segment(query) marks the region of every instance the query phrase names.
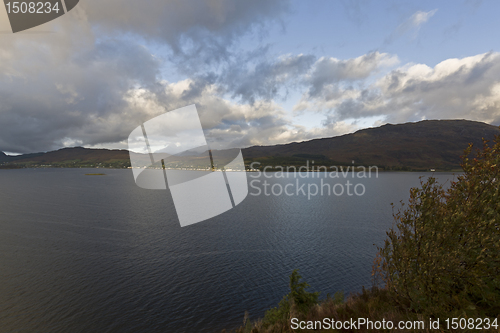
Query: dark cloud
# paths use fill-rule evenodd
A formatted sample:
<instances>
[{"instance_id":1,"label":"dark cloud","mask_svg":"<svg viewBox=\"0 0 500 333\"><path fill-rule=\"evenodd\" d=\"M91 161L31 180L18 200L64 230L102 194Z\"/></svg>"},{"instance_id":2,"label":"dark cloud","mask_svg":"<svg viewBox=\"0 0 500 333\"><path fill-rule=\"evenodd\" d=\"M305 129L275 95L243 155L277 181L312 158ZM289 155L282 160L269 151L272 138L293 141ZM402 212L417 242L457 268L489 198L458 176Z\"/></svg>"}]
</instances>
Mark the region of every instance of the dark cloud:
<instances>
[{"instance_id":1,"label":"dark cloud","mask_svg":"<svg viewBox=\"0 0 500 333\"><path fill-rule=\"evenodd\" d=\"M116 1L102 2L88 0L60 19L51 22L43 28L58 32L54 34L25 35L0 41L2 48L9 51L0 53L0 129L0 150L24 153L56 149L65 146L83 145L87 146L120 145L137 125L163 112L196 103L209 141L216 147L239 147L255 144L269 144L303 140L321 135L332 135L349 127L343 124L310 131L291 122L284 110L272 100L278 97L286 97L289 89L303 89L318 62L314 55L287 55L276 58L270 57L268 45L251 51L240 51L231 48L240 37L279 18L287 9L288 1L255 1L251 2L199 1L199 7L180 1L151 1L140 3L133 1ZM361 57L354 68L349 68L349 60L337 64L340 69L331 73L340 77L324 79L328 82L360 77L369 74L349 73L368 62L383 62L385 56L377 53ZM165 61L190 78L176 82L167 82L159 75ZM149 51L156 45L166 45L171 49L172 58L158 58ZM223 96L232 97L233 102L226 100ZM119 6L120 16L116 11Z\"/></svg>"},{"instance_id":2,"label":"dark cloud","mask_svg":"<svg viewBox=\"0 0 500 333\"><path fill-rule=\"evenodd\" d=\"M90 1L82 3L67 15L46 24L42 29L58 33L8 36L0 40L0 129L0 150L23 153L48 150L75 145L99 145L119 142L127 138L130 131L142 122L163 112L198 101L203 105L208 91L215 95L223 90L212 85L218 78L217 74L204 74L208 64L229 62L229 48L241 36L278 19L287 9L289 1L241 1L211 0L192 2L155 0L140 2L128 0ZM171 61L178 70L195 74L186 86L181 89L182 83L175 85L161 80L159 76L163 59L156 58L146 46L149 42L168 46L172 53Z\"/></svg>"},{"instance_id":3,"label":"dark cloud","mask_svg":"<svg viewBox=\"0 0 500 333\"><path fill-rule=\"evenodd\" d=\"M270 100L276 97L279 93L281 89L287 89L298 83L304 74L308 72L317 57L310 55L300 55L294 56L288 55L272 61L264 60L258 63L249 70L248 65L244 65L240 62L232 64L221 76L219 83L227 91L232 94L232 98L239 98L244 102L254 103L256 99Z\"/></svg>"},{"instance_id":4,"label":"dark cloud","mask_svg":"<svg viewBox=\"0 0 500 333\"><path fill-rule=\"evenodd\" d=\"M88 0L61 18L48 23L44 28L58 33L48 34L28 34L0 38L0 150L23 153L50 150L68 146L81 145L90 146L123 145L130 131L143 122L165 112L195 103L212 148L243 147L251 145L284 143L347 133L355 128L351 120L369 117L382 117L393 122L434 118L463 118L495 122L500 120L500 57L496 52L463 59L449 59L432 68L424 65L408 65L394 70L375 81L375 74L398 63L397 57L385 53L373 52L351 59L321 58L308 54L272 56L268 45L249 51L237 48L238 40L246 34L265 31L266 24L278 20L287 11L288 1L258 1L200 0L197 7L182 1ZM295 110L323 112L326 118L324 127L308 129L292 122L288 114L276 101L298 91L303 95ZM182 79L170 82L160 74L166 67L173 68ZM414 16L414 22L424 22L430 14ZM169 50L169 57L158 57L165 47Z\"/></svg>"},{"instance_id":5,"label":"dark cloud","mask_svg":"<svg viewBox=\"0 0 500 333\"><path fill-rule=\"evenodd\" d=\"M289 0L271 0L236 1L228 0L198 0L194 1L174 0L167 1L161 0L136 1L131 0L93 0L82 4L90 22L96 27L96 33L108 34L112 33L119 34L127 33L140 36L146 39L169 45L174 55L169 59L186 71L200 70L209 65L227 60L231 55L230 46L243 35L254 29L265 28L268 22L278 20L289 10Z\"/></svg>"},{"instance_id":6,"label":"dark cloud","mask_svg":"<svg viewBox=\"0 0 500 333\"><path fill-rule=\"evenodd\" d=\"M90 22L98 25L103 29L119 33L128 32L141 35L145 37L164 41L175 47L181 47L182 38L196 39L202 37L207 37L202 32L208 32L215 36L228 37L234 37L239 34L247 32L248 28L252 26L262 24L268 19L274 19L289 7L288 1L280 0L268 1L264 0L246 1L214 0L202 0L192 1L172 0L168 1L162 0L139 1L127 0L110 0L104 1L94 0L85 2L80 5L86 13Z\"/></svg>"},{"instance_id":7,"label":"dark cloud","mask_svg":"<svg viewBox=\"0 0 500 333\"><path fill-rule=\"evenodd\" d=\"M397 57L384 53L374 52L355 58L343 60L324 57L318 59L313 55L302 54L296 55L287 55L274 59L268 60L267 51L264 47L258 56L251 55L244 57L225 67L215 82L234 98L252 104L259 99L268 101L279 97L286 98L290 90L308 88L310 97L321 95L327 99L336 99L340 91L336 84L341 82L345 85L357 81L364 80L378 71L383 67L390 66L398 62Z\"/></svg>"},{"instance_id":8,"label":"dark cloud","mask_svg":"<svg viewBox=\"0 0 500 333\"><path fill-rule=\"evenodd\" d=\"M122 140L129 130L134 128L136 122L149 116L142 111L136 109L126 101L128 91L138 86L153 90L157 89L158 62L142 46L112 40L97 44L95 48L87 51L50 68L50 71L40 69L36 74L32 74L29 78L22 76L0 77L0 98L2 102L0 108L1 150L20 152L31 152L58 148L68 143L84 145Z\"/></svg>"}]
</instances>

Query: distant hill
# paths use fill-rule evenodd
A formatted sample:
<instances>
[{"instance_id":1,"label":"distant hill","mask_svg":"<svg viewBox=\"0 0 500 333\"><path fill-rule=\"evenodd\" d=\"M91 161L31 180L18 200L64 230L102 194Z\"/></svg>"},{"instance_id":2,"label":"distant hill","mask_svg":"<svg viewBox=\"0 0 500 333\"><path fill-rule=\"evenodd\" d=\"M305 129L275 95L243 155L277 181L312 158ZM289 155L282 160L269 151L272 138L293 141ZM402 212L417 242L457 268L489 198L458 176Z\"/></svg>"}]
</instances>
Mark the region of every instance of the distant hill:
<instances>
[{"instance_id":1,"label":"distant hill","mask_svg":"<svg viewBox=\"0 0 500 333\"><path fill-rule=\"evenodd\" d=\"M5 162L10 162L20 160L24 160L31 159L35 157L42 155L46 153L36 153L20 155L12 156L6 155L5 153L1 152L0 153L0 163Z\"/></svg>"},{"instance_id":2,"label":"distant hill","mask_svg":"<svg viewBox=\"0 0 500 333\"><path fill-rule=\"evenodd\" d=\"M64 148L54 151L43 153L28 154L15 156L0 155L0 163L5 162L12 164L27 166L43 166L66 167L94 167L98 166L107 167L115 167L120 168L130 166L129 157L129 152L125 150L92 149L80 147L74 147L72 148Z\"/></svg>"},{"instance_id":3,"label":"distant hill","mask_svg":"<svg viewBox=\"0 0 500 333\"><path fill-rule=\"evenodd\" d=\"M129 159L129 152L125 150L91 149L80 147L76 147L72 148L63 148L58 150L45 153L34 157L29 155L28 160L46 163L52 163L66 161L66 162L79 161L87 161L97 163L104 163L116 161L120 161ZM25 159L21 159L18 161L22 161Z\"/></svg>"},{"instance_id":4,"label":"distant hill","mask_svg":"<svg viewBox=\"0 0 500 333\"><path fill-rule=\"evenodd\" d=\"M426 120L418 122L394 125L389 124L379 127L360 130L354 133L331 138L317 139L304 142L272 146L256 146L244 149L243 154L247 162L258 161L264 164L277 165L297 165L306 160L315 160L315 164L330 165L352 165L352 160L357 165L374 165L391 169L428 169L432 168L441 170L456 169L460 167L460 157L469 143L473 143L476 147L482 147L482 138L492 140L500 131L498 127L479 122L463 120Z\"/></svg>"},{"instance_id":5,"label":"distant hill","mask_svg":"<svg viewBox=\"0 0 500 333\"><path fill-rule=\"evenodd\" d=\"M492 140L495 135L500 135L500 128L485 123L463 120L428 120L419 122L394 125L389 124L379 127L360 130L354 133L330 138L318 139L297 143L269 146L257 146L241 149L246 163L260 162L262 167L266 165L299 166L314 162L316 166L349 165L354 161L355 165L376 166L390 170L423 170L427 169L448 170L460 168L460 157L469 143L473 143L477 147L482 146L482 138ZM130 166L128 150L91 149L79 147L65 148L45 153L28 154L16 156L8 156L0 151L0 167L34 167L41 166L64 167L111 167L120 168ZM224 155L224 150L213 153Z\"/></svg>"}]
</instances>

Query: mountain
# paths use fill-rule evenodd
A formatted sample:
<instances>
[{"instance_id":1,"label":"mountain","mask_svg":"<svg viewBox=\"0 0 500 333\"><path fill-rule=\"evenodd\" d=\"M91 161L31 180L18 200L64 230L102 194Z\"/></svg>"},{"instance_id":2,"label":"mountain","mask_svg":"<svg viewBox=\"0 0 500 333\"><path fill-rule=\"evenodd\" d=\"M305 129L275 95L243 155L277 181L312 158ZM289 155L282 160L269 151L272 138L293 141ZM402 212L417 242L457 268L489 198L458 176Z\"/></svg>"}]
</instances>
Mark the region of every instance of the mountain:
<instances>
[{"instance_id":1,"label":"mountain","mask_svg":"<svg viewBox=\"0 0 500 333\"><path fill-rule=\"evenodd\" d=\"M58 150L45 153L34 157L29 155L28 160L33 161L47 163L53 163L65 161L70 162L81 160L82 161L87 161L97 163L109 163L109 162L125 160L129 159L129 152L125 150L91 149L80 147L75 147L71 148L63 148ZM22 161L25 159L21 159L18 161Z\"/></svg>"},{"instance_id":2,"label":"mountain","mask_svg":"<svg viewBox=\"0 0 500 333\"><path fill-rule=\"evenodd\" d=\"M38 156L44 155L46 153L35 153L20 155L12 156L4 154L6 153L0 152L0 163L5 162L10 162L20 160L27 160L32 159Z\"/></svg>"},{"instance_id":3,"label":"mountain","mask_svg":"<svg viewBox=\"0 0 500 333\"><path fill-rule=\"evenodd\" d=\"M443 170L460 168L460 157L469 143L473 143L475 147L482 147L482 138L493 140L495 135L500 135L500 128L480 122L461 120L425 120L419 122L394 125L389 124L379 127L360 130L354 133L331 138L317 139L304 142L272 146L255 146L244 149L243 154L246 162L258 161L265 165L303 165L306 160L315 160L315 165L352 165L352 161L357 165L374 165L385 168L394 169L428 169L432 168Z\"/></svg>"},{"instance_id":4,"label":"mountain","mask_svg":"<svg viewBox=\"0 0 500 333\"><path fill-rule=\"evenodd\" d=\"M461 120L426 120L418 122L393 125L389 124L379 127L360 130L354 133L330 138L317 139L303 142L269 146L255 146L241 149L246 163L260 162L260 168L267 165L278 166L301 166L314 161L314 166L352 165L353 160L355 165L374 166L391 170L423 170L427 169L448 170L460 168L460 157L470 142L477 147L482 146L482 138L492 140L495 135L500 135L500 128L480 122ZM125 150L92 149L76 147L74 148L65 148L50 152L10 156L0 152L0 164L3 168L47 166L60 167L111 167L120 168L129 166L129 152ZM213 151L214 156L231 155L225 151Z\"/></svg>"},{"instance_id":5,"label":"mountain","mask_svg":"<svg viewBox=\"0 0 500 333\"><path fill-rule=\"evenodd\" d=\"M100 166L107 167L115 167L119 168L129 166L129 152L125 150L91 149L80 147L75 147L71 148L64 148L54 151L43 153L26 154L15 156L8 156L4 154L3 160L0 154L0 163L5 162L12 164L27 166L44 166L67 167L81 167L85 166L90 167Z\"/></svg>"}]
</instances>

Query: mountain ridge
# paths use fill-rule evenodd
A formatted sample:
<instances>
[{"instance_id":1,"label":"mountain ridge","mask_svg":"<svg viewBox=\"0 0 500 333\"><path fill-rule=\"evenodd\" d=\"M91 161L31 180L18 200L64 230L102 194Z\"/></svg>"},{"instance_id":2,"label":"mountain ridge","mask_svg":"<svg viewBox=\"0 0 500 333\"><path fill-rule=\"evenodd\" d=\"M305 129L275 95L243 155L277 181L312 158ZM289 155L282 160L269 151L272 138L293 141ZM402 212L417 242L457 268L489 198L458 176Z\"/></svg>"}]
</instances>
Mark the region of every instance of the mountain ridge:
<instances>
[{"instance_id":1,"label":"mountain ridge","mask_svg":"<svg viewBox=\"0 0 500 333\"><path fill-rule=\"evenodd\" d=\"M399 124L388 124L378 127L362 129L350 134L276 146L257 146L246 148L243 153L246 160L258 161L262 163L266 160L271 164L293 162L293 157L299 154L303 157L312 156L323 156L323 160L334 164L345 165L350 165L352 161L361 165L375 165L392 168L409 168L424 169L429 168L452 169L458 168L460 164L460 156L469 143L473 143L478 148L482 143L482 138L489 140L500 134L500 129L495 126L479 122L464 120L425 120L419 122Z\"/></svg>"},{"instance_id":2,"label":"mountain ridge","mask_svg":"<svg viewBox=\"0 0 500 333\"><path fill-rule=\"evenodd\" d=\"M482 138L492 140L495 135L500 135L500 129L495 126L480 122L465 120L423 120L423 121L400 124L387 124L377 127L362 129L352 133L339 136L268 146L254 146L241 149L246 164L259 162L253 166L299 166L314 161L318 165L352 165L353 160L356 165L375 165L387 170L417 170L431 169L447 170L460 168L460 156L470 142L477 147L482 144ZM73 147L42 153L34 153L15 156L8 156L0 151L0 165L22 167L52 166L61 167L115 167L122 168L130 166L128 150L114 150Z\"/></svg>"}]
</instances>

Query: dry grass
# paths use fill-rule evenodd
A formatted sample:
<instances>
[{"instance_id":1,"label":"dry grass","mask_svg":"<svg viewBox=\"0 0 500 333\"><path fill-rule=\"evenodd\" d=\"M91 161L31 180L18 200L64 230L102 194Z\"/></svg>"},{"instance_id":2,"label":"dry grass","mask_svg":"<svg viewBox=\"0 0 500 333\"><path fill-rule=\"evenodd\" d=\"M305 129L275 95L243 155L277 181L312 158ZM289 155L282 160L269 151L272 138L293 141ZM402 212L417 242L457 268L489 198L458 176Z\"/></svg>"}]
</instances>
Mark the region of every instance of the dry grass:
<instances>
[{"instance_id":1,"label":"dry grass","mask_svg":"<svg viewBox=\"0 0 500 333\"><path fill-rule=\"evenodd\" d=\"M428 329L429 318L420 314L404 310L400 307L397 304L386 289L373 288L369 290L363 288L362 292L350 295L344 302L334 298L329 298L312 307L306 316L301 316L290 314L288 322L278 322L266 326L262 319L252 322L246 320L246 324L233 331L221 331L225 333L278 333L301 332L388 332L396 331L401 332L472 332L476 330L446 330L442 324L440 329ZM391 330L375 329L368 329L365 327L359 327L356 329L343 329L339 330L333 329L328 330L292 329L290 319L296 317L304 321L323 321L324 318L330 318L336 321L343 321L356 320L359 318L366 318L372 321L393 321L395 328ZM427 327L420 329L402 330L396 329L397 325L401 321L423 321ZM500 329L482 329L481 332L500 332ZM439 323L443 324L444 317Z\"/></svg>"}]
</instances>

